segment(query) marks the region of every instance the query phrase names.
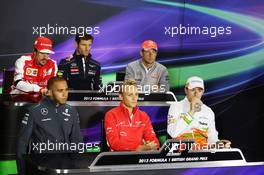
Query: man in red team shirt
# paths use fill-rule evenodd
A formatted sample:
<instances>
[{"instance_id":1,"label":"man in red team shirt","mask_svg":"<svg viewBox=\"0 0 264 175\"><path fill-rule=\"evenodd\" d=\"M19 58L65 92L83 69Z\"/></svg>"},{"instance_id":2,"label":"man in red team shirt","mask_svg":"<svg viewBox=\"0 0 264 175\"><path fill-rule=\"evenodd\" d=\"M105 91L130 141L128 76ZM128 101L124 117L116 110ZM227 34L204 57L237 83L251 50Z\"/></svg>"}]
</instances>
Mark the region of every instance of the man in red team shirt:
<instances>
[{"instance_id":1,"label":"man in red team shirt","mask_svg":"<svg viewBox=\"0 0 264 175\"><path fill-rule=\"evenodd\" d=\"M135 80L126 80L123 85L120 92L119 96L122 100L119 106L116 107L107 112L105 116L105 121L104 125L106 133L106 138L111 151L142 151L157 150L160 146L157 138L153 129L149 116L145 112L141 111L137 105L138 96L137 85Z\"/></svg>"},{"instance_id":2,"label":"man in red team shirt","mask_svg":"<svg viewBox=\"0 0 264 175\"><path fill-rule=\"evenodd\" d=\"M15 69L14 84L12 85L10 94L46 94L47 90L46 86L47 82L50 78L55 76L57 72L57 66L55 61L49 58L49 54L53 54L52 45L52 41L45 37L38 37L34 44L34 49L32 54L24 55L19 58L15 63Z\"/></svg>"}]
</instances>

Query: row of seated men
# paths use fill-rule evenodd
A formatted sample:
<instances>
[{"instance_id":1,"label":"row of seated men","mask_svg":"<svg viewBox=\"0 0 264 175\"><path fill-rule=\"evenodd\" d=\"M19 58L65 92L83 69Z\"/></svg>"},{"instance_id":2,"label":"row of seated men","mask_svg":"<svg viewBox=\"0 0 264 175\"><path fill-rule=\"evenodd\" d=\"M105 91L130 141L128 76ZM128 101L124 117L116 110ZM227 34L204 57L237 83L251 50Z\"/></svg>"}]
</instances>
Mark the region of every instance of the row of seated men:
<instances>
[{"instance_id":1,"label":"row of seated men","mask_svg":"<svg viewBox=\"0 0 264 175\"><path fill-rule=\"evenodd\" d=\"M94 38L90 35L79 36L78 34L75 39L76 43L76 49L73 55L61 61L57 69L56 62L49 58L49 54L54 53L52 49L52 41L45 37L41 37L37 38L34 44L34 49L32 54L23 56L16 61L14 83L11 88L11 94L24 94L28 95L38 93L46 96L37 104L29 108L22 121L21 128L18 138L17 150L18 164L19 171L23 174L23 162L22 155L26 153L30 144L33 152L40 152L38 146L48 142L59 143L76 144L83 143L80 131L79 118L78 111L73 107L66 104L68 96L68 89L97 90L100 88L100 64L91 58L90 50ZM120 105L112 109L105 114L104 126L106 134L106 138L111 151L141 151L158 150L160 146L148 115L137 107L138 93L138 86L150 85L149 87L156 86L159 92L165 92L169 90L169 79L166 67L156 62L156 58L158 49L157 45L154 41L148 40L142 43L140 54L142 58L127 65L125 80L119 95L121 100ZM199 77L194 76L189 78L186 82L185 90L186 96L182 101L172 104L168 113L168 121L167 132L172 138L183 139L193 139L201 145L215 145L215 143L221 144L225 147L229 147L231 142L224 140L219 140L215 126L214 113L209 107L202 103L201 98L204 92L204 81ZM60 150L51 150L54 151L62 151Z\"/></svg>"},{"instance_id":2,"label":"row of seated men","mask_svg":"<svg viewBox=\"0 0 264 175\"><path fill-rule=\"evenodd\" d=\"M72 106L66 104L68 96L68 88L67 81L60 77L53 77L48 80L46 96L37 104L31 106L25 114L21 124L21 129L18 136L17 147L17 163L19 172L23 175L24 167L23 154L27 154L27 149L30 145L32 153L76 151L79 152L79 145L83 144L83 138L80 131L80 123L78 111ZM147 113L139 109L138 104L138 85L134 79L125 80L120 90L119 95L121 101L119 106L113 108L105 113L104 122L107 143L111 151L155 151L160 148L160 144L153 129L151 121ZM181 101L173 103L168 111L167 132L172 138L184 140L194 139L196 145L194 149L210 149L222 145L218 148L230 148L231 141L218 139L218 133L215 127L215 122L214 113L209 107L202 103L201 99L205 89L203 80L199 77L193 76L186 81L185 89L186 97ZM52 144L58 145L51 149L46 145ZM65 149L65 144L69 146L69 150Z\"/></svg>"},{"instance_id":3,"label":"row of seated men","mask_svg":"<svg viewBox=\"0 0 264 175\"><path fill-rule=\"evenodd\" d=\"M94 38L90 34L81 35L77 34L75 40L76 51L68 57L61 60L58 67L56 61L52 60L49 56L54 53L52 46L53 44L51 40L45 37L40 37L36 39L33 48L33 53L28 55L24 55L15 62L15 70L14 83L11 88L11 94L22 94L29 93L27 94L38 93L45 94L47 91L47 80L57 75L63 77L68 81L69 89L80 90L99 90L101 85L101 80L100 76L101 72L101 68L100 63L93 59L90 53ZM128 64L126 71L125 79L135 79L139 85L144 86L144 85L157 86L157 91L164 92L169 90L169 80L167 68L156 61L158 48L157 43L151 40L147 40L142 43L140 54L142 58Z\"/></svg>"}]
</instances>

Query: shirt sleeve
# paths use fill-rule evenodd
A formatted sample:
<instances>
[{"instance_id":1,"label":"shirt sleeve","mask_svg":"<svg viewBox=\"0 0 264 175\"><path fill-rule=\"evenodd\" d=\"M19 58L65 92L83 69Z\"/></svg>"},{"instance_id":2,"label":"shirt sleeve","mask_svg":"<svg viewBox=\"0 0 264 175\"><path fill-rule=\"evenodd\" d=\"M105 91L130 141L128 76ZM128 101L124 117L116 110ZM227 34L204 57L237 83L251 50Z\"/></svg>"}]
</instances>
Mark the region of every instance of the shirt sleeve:
<instances>
[{"instance_id":1,"label":"shirt sleeve","mask_svg":"<svg viewBox=\"0 0 264 175\"><path fill-rule=\"evenodd\" d=\"M25 166L23 158L23 154L25 154L27 153L27 149L29 145L29 144L32 134L34 122L33 121L33 117L30 112L26 112L24 115L24 118L22 119L21 128L18 136L17 145L17 152L16 156L17 158L17 162L18 170L19 174L23 174L25 170Z\"/></svg>"},{"instance_id":2,"label":"shirt sleeve","mask_svg":"<svg viewBox=\"0 0 264 175\"><path fill-rule=\"evenodd\" d=\"M74 120L71 133L70 136L70 142L72 143L76 143L76 144L84 142L83 141L83 136L81 135L80 126L79 114L77 110L75 108L74 110L74 114L75 112L74 119Z\"/></svg>"},{"instance_id":3,"label":"shirt sleeve","mask_svg":"<svg viewBox=\"0 0 264 175\"><path fill-rule=\"evenodd\" d=\"M54 77L57 76L58 68L56 61L52 60L54 64L53 65L51 76L51 77L48 78ZM48 81L48 80L47 79L47 81Z\"/></svg>"},{"instance_id":4,"label":"shirt sleeve","mask_svg":"<svg viewBox=\"0 0 264 175\"><path fill-rule=\"evenodd\" d=\"M94 80L94 90L99 90L100 88L101 82L100 78L101 70L101 66L98 65L97 67L98 67L96 71L95 77Z\"/></svg>"},{"instance_id":5,"label":"shirt sleeve","mask_svg":"<svg viewBox=\"0 0 264 175\"><path fill-rule=\"evenodd\" d=\"M147 141L155 141L156 145L157 143L157 148L161 147L160 146L159 141L156 136L155 132L154 132L152 124L148 115L145 112L144 118L145 116L145 125L146 123L143 135L144 140Z\"/></svg>"},{"instance_id":6,"label":"shirt sleeve","mask_svg":"<svg viewBox=\"0 0 264 175\"><path fill-rule=\"evenodd\" d=\"M131 65L129 63L128 66L126 68L125 80L131 79L135 79L134 72L134 71Z\"/></svg>"},{"instance_id":7,"label":"shirt sleeve","mask_svg":"<svg viewBox=\"0 0 264 175\"><path fill-rule=\"evenodd\" d=\"M39 92L41 89L41 87L36 84L33 84L26 81L20 80L22 81L20 81L17 83L15 88L19 90L19 91L26 92Z\"/></svg>"},{"instance_id":8,"label":"shirt sleeve","mask_svg":"<svg viewBox=\"0 0 264 175\"><path fill-rule=\"evenodd\" d=\"M169 135L173 138L175 138L177 137L185 131L186 131L186 129L190 128L193 120L192 116L187 113L183 113L181 112L181 108L179 104L179 102L174 102L170 107L168 114L167 127L167 131Z\"/></svg>"},{"instance_id":9,"label":"shirt sleeve","mask_svg":"<svg viewBox=\"0 0 264 175\"><path fill-rule=\"evenodd\" d=\"M24 77L24 71L25 61L22 56L21 58L17 59L15 63L15 72L14 81L22 80Z\"/></svg>"},{"instance_id":10,"label":"shirt sleeve","mask_svg":"<svg viewBox=\"0 0 264 175\"><path fill-rule=\"evenodd\" d=\"M66 60L64 59L65 60L61 60L58 66L58 76L63 78L67 80L70 78L68 78L69 70L67 63L66 65Z\"/></svg>"},{"instance_id":11,"label":"shirt sleeve","mask_svg":"<svg viewBox=\"0 0 264 175\"><path fill-rule=\"evenodd\" d=\"M209 110L210 120L211 120L209 124L208 133L208 143L211 144L215 143L220 140L218 138L218 133L215 126L215 115L213 111L211 110Z\"/></svg>"},{"instance_id":12,"label":"shirt sleeve","mask_svg":"<svg viewBox=\"0 0 264 175\"><path fill-rule=\"evenodd\" d=\"M21 57L15 63L15 71L14 82L16 83L15 88L21 91L26 92L39 92L41 88L41 87L35 84L32 84L24 80L24 70L25 62L25 58Z\"/></svg>"},{"instance_id":13,"label":"shirt sleeve","mask_svg":"<svg viewBox=\"0 0 264 175\"><path fill-rule=\"evenodd\" d=\"M163 87L167 90L165 91L168 91L170 90L169 77L169 76L167 68L164 68L163 72L162 70L161 78L159 84L161 86L165 86Z\"/></svg>"},{"instance_id":14,"label":"shirt sleeve","mask_svg":"<svg viewBox=\"0 0 264 175\"><path fill-rule=\"evenodd\" d=\"M111 150L118 151L131 150L131 146L126 142L120 139L119 136L119 131L117 122L115 118L115 114L110 111L111 112L107 112L105 116L104 126L106 134L106 139L109 146ZM137 149L135 148L134 148L135 150Z\"/></svg>"}]
</instances>

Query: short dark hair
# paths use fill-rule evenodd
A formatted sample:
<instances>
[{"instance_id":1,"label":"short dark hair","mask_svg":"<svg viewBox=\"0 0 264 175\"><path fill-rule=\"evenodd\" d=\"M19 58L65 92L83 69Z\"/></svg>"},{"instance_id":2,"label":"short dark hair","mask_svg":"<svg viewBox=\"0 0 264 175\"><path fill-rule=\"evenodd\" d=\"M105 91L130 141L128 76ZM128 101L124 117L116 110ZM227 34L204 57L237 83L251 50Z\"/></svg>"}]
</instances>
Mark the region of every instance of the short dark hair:
<instances>
[{"instance_id":1,"label":"short dark hair","mask_svg":"<svg viewBox=\"0 0 264 175\"><path fill-rule=\"evenodd\" d=\"M53 77L49 79L47 83L47 89L50 90L55 82L64 81L67 83L67 82L64 78L60 77Z\"/></svg>"},{"instance_id":2,"label":"short dark hair","mask_svg":"<svg viewBox=\"0 0 264 175\"><path fill-rule=\"evenodd\" d=\"M88 34L76 34L75 40L77 44L79 44L81 40L92 40L92 43L94 39L92 35Z\"/></svg>"}]
</instances>

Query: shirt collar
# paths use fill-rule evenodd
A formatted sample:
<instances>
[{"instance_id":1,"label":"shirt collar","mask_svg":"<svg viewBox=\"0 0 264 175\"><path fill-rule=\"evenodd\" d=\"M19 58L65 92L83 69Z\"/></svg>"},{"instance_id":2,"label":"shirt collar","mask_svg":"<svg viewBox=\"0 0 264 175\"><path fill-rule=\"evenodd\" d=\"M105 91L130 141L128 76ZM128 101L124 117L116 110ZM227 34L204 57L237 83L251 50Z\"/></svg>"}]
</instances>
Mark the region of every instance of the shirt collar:
<instances>
[{"instance_id":1,"label":"shirt collar","mask_svg":"<svg viewBox=\"0 0 264 175\"><path fill-rule=\"evenodd\" d=\"M123 113L124 113L128 116L130 117L128 109L126 108L124 103L122 102L121 101L119 105ZM139 109L139 107L137 106L133 108L132 113L134 116L135 114Z\"/></svg>"},{"instance_id":2,"label":"shirt collar","mask_svg":"<svg viewBox=\"0 0 264 175\"><path fill-rule=\"evenodd\" d=\"M151 65L153 66L148 69L143 63L142 59L141 57L140 64L142 65L146 72L150 71L156 67L156 61L153 63L155 64Z\"/></svg>"},{"instance_id":3,"label":"shirt collar","mask_svg":"<svg viewBox=\"0 0 264 175\"><path fill-rule=\"evenodd\" d=\"M74 54L73 52L73 57L74 57L77 58L75 57L79 58L83 58L85 56L81 55L77 55L77 51L75 50ZM89 53L88 57L87 55L87 60L91 60L89 59L93 56Z\"/></svg>"},{"instance_id":4,"label":"shirt collar","mask_svg":"<svg viewBox=\"0 0 264 175\"><path fill-rule=\"evenodd\" d=\"M43 100L43 102L47 104L48 105L55 107L60 107L65 105L63 104L64 105L60 105L56 103L54 102L56 101L54 101L48 97L44 97Z\"/></svg>"},{"instance_id":5,"label":"shirt collar","mask_svg":"<svg viewBox=\"0 0 264 175\"><path fill-rule=\"evenodd\" d=\"M189 110L190 108L190 103L187 97L185 96L184 100L183 98L183 103L185 107Z\"/></svg>"}]
</instances>

